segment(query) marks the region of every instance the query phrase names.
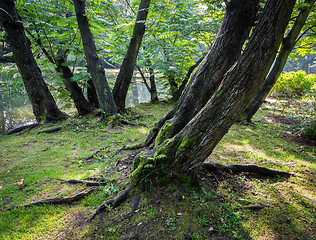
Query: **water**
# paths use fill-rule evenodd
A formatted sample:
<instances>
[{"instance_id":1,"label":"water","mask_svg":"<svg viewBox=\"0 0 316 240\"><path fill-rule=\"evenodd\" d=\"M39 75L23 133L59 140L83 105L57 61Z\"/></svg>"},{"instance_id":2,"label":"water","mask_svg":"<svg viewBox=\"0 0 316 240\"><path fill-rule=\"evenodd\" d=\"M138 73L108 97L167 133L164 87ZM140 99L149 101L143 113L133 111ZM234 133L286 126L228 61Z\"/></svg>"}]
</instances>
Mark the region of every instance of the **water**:
<instances>
[{"instance_id":1,"label":"water","mask_svg":"<svg viewBox=\"0 0 316 240\"><path fill-rule=\"evenodd\" d=\"M32 112L32 108L29 100L26 94L19 94L1 95L0 91L0 135L11 129L15 127L32 123L36 122L35 117ZM145 86L142 82L136 81L131 84L130 89L128 93L126 103L128 107L132 107L144 102L150 102L150 94Z\"/></svg>"},{"instance_id":2,"label":"water","mask_svg":"<svg viewBox=\"0 0 316 240\"><path fill-rule=\"evenodd\" d=\"M0 91L0 134L2 134L8 130L18 126L36 122L35 117L32 112L32 108L28 98L25 94L18 94L2 95Z\"/></svg>"}]
</instances>

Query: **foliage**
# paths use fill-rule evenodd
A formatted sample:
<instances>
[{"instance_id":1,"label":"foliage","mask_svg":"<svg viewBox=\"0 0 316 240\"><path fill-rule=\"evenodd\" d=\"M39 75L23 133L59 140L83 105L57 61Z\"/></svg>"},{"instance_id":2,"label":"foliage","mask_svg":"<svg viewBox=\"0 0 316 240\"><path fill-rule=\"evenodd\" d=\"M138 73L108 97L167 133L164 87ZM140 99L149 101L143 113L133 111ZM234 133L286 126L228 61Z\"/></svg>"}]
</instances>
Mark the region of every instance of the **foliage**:
<instances>
[{"instance_id":1,"label":"foliage","mask_svg":"<svg viewBox=\"0 0 316 240\"><path fill-rule=\"evenodd\" d=\"M316 76L315 74L311 74L307 75L304 71L299 71L297 72L286 72L282 73L276 83L271 92L273 96L275 96L281 98L298 98L303 96L309 92L312 91L316 91L312 89L313 86L316 82Z\"/></svg>"}]
</instances>

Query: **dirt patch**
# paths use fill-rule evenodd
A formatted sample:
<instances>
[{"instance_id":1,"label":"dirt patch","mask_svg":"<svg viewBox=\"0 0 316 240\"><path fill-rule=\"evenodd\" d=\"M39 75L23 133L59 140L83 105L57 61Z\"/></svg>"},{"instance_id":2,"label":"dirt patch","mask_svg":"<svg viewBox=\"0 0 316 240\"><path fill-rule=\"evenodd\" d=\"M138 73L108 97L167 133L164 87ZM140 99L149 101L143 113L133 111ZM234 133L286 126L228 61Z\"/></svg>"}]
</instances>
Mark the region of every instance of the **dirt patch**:
<instances>
[{"instance_id":1,"label":"dirt patch","mask_svg":"<svg viewBox=\"0 0 316 240\"><path fill-rule=\"evenodd\" d=\"M290 119L283 116L267 116L272 119L276 122L284 125L291 125L298 124L299 122L298 120L294 119Z\"/></svg>"}]
</instances>

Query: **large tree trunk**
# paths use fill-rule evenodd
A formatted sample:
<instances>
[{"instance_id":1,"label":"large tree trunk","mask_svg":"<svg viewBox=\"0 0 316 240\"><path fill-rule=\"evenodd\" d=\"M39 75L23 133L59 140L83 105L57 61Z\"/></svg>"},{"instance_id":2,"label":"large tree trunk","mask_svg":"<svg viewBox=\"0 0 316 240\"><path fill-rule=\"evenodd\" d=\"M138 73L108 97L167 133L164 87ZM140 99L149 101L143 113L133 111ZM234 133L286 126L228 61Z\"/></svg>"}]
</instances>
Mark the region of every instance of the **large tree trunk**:
<instances>
[{"instance_id":1,"label":"large tree trunk","mask_svg":"<svg viewBox=\"0 0 316 240\"><path fill-rule=\"evenodd\" d=\"M233 0L226 4L226 12L221 27L213 44L206 56L202 61L180 98L169 113L157 123L155 128L149 135L146 141L146 145L150 144L155 138L159 130L161 135L156 139L159 144L160 139L169 138L176 134L201 110L209 99L217 90L221 83L223 76L232 66L240 56L244 42L249 36L250 31L253 26L256 16L258 8L258 0ZM160 131L163 124L166 131Z\"/></svg>"},{"instance_id":2,"label":"large tree trunk","mask_svg":"<svg viewBox=\"0 0 316 240\"><path fill-rule=\"evenodd\" d=\"M174 173L183 172L187 173L194 169L198 169L211 153L217 144L227 132L231 126L239 117L250 101L256 93L261 85L272 64L282 40L296 0L268 0L257 24L243 53L233 67L231 67L221 79L219 88L211 95L207 103L203 108L180 132L170 139L165 138L151 150L140 155L135 159L134 166L134 170L131 176L134 182L139 182L150 173L154 172L163 175ZM153 168L157 168L156 172Z\"/></svg>"},{"instance_id":3,"label":"large tree trunk","mask_svg":"<svg viewBox=\"0 0 316 240\"><path fill-rule=\"evenodd\" d=\"M101 110L103 110L104 114L117 115L117 108L115 104L111 90L106 79L105 72L103 68L99 58L97 54L96 48L92 32L91 32L88 19L85 12L85 0L74 0L74 4L75 8L78 25L80 32L83 44L83 46L87 62L89 72L91 75L94 86L97 94L98 100Z\"/></svg>"},{"instance_id":4,"label":"large tree trunk","mask_svg":"<svg viewBox=\"0 0 316 240\"><path fill-rule=\"evenodd\" d=\"M297 17L290 31L287 35L283 42L281 49L269 74L256 95L252 100L246 110L245 110L243 118L244 118L249 122L255 114L263 103L279 77L284 67L288 57L290 53L293 49L297 41L297 39L315 2L315 0L305 0L306 5L302 6L300 12Z\"/></svg>"},{"instance_id":5,"label":"large tree trunk","mask_svg":"<svg viewBox=\"0 0 316 240\"><path fill-rule=\"evenodd\" d=\"M41 72L36 62L32 53L29 40L26 36L24 30L23 23L21 22L13 0L0 1L1 15L1 23L5 30L7 35L8 43L10 44L15 60L17 66L22 77L24 85L30 99L35 117L36 117L37 121L41 121L45 119L48 121L55 121L67 118L67 115L59 110L46 84L43 79Z\"/></svg>"},{"instance_id":6,"label":"large tree trunk","mask_svg":"<svg viewBox=\"0 0 316 240\"><path fill-rule=\"evenodd\" d=\"M113 89L113 94L115 101L116 105L118 106L120 110L125 111L125 103L128 89L131 82L136 61L139 50L145 30L145 23L147 18L148 10L150 4L150 0L141 0L138 11L131 40L129 46L118 75L116 81L115 85Z\"/></svg>"}]
</instances>

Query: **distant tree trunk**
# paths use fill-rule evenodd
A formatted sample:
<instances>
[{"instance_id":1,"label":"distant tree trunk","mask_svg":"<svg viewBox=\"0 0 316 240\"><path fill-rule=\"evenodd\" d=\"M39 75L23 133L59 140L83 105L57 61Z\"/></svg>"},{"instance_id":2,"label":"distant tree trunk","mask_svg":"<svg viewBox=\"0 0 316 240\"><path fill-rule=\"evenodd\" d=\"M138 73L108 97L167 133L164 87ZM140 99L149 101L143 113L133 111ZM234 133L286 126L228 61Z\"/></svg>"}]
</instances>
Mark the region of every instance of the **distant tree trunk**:
<instances>
[{"instance_id":1,"label":"distant tree trunk","mask_svg":"<svg viewBox=\"0 0 316 240\"><path fill-rule=\"evenodd\" d=\"M138 70L148 91L149 91L151 97L151 101L149 102L154 102L159 101L158 96L155 80L154 73L153 69L149 67L150 79L150 85L148 84L145 76L143 72L140 67L136 65L136 67Z\"/></svg>"},{"instance_id":2,"label":"distant tree trunk","mask_svg":"<svg viewBox=\"0 0 316 240\"><path fill-rule=\"evenodd\" d=\"M80 116L81 115L85 115L92 112L92 107L87 100L77 82L70 80L74 76L72 72L68 66L64 65L65 62L66 64L65 57L65 52L61 50L59 50L56 57L56 66L57 66L56 70L62 74L61 76L65 85L67 90L69 91L74 102L76 108Z\"/></svg>"},{"instance_id":3,"label":"distant tree trunk","mask_svg":"<svg viewBox=\"0 0 316 240\"><path fill-rule=\"evenodd\" d=\"M100 107L97 96L95 87L94 86L92 79L89 79L87 82L88 86L87 87L87 95L89 103L93 106L97 108L99 108Z\"/></svg>"},{"instance_id":4,"label":"distant tree trunk","mask_svg":"<svg viewBox=\"0 0 316 240\"><path fill-rule=\"evenodd\" d=\"M199 59L196 61L196 63L189 67L188 71L180 86L176 92L176 96L175 94L176 99L174 100L178 100L179 99L187 84L193 72L199 65L202 61L204 59L205 55L203 53L203 56Z\"/></svg>"},{"instance_id":5,"label":"distant tree trunk","mask_svg":"<svg viewBox=\"0 0 316 240\"><path fill-rule=\"evenodd\" d=\"M93 35L91 32L88 19L85 12L85 0L74 0L74 4L76 13L77 20L81 36L84 50L87 62L89 72L91 75L94 86L95 87L100 107L104 112L105 114L116 115L118 110L115 104L111 90L106 79L105 72L100 61L99 57L98 57L94 40Z\"/></svg>"},{"instance_id":6,"label":"distant tree trunk","mask_svg":"<svg viewBox=\"0 0 316 240\"><path fill-rule=\"evenodd\" d=\"M290 31L287 35L283 42L281 49L269 74L256 95L252 100L242 116L244 118L249 122L261 106L278 79L284 67L288 57L290 53L293 49L296 43L298 37L315 2L315 0L305 0L306 5L302 6L300 12L295 21L293 26Z\"/></svg>"},{"instance_id":7,"label":"distant tree trunk","mask_svg":"<svg viewBox=\"0 0 316 240\"><path fill-rule=\"evenodd\" d=\"M39 122L45 119L48 121L55 121L67 118L67 115L59 110L46 84L43 79L41 72L33 56L30 45L30 40L25 36L24 28L17 11L13 0L7 0L5 1L0 1L1 15L1 23L6 32L8 40L14 56L16 64L22 77L24 84L32 105L34 115Z\"/></svg>"},{"instance_id":8,"label":"distant tree trunk","mask_svg":"<svg viewBox=\"0 0 316 240\"><path fill-rule=\"evenodd\" d=\"M231 126L239 117L258 90L262 83L272 64L282 40L296 0L268 0L248 43L243 53L235 64L222 77L220 85L216 91L210 96L208 102L198 114L178 133L171 138L165 137L150 150L141 154L135 159L131 176L135 183L139 183L144 177L148 177L152 172L156 178L158 173L162 177L181 172L186 174L191 173L198 169L211 153L217 144L227 132ZM210 55L208 55L204 61L209 61ZM248 11L240 13L243 15ZM244 4L250 3L247 0Z\"/></svg>"},{"instance_id":9,"label":"distant tree trunk","mask_svg":"<svg viewBox=\"0 0 316 240\"><path fill-rule=\"evenodd\" d=\"M246 1L248 0L233 0L226 3L226 12L220 29L211 47L206 56L202 61L180 98L176 103L171 111L166 114L156 125L149 135L146 141L146 145L150 144L155 138L158 132L165 138L165 133L171 137L178 133L206 104L209 99L217 90L225 73L236 63L241 54L243 44L248 37L255 20L258 8L258 0ZM160 128L166 123L165 127L169 131L160 131Z\"/></svg>"},{"instance_id":10,"label":"distant tree trunk","mask_svg":"<svg viewBox=\"0 0 316 240\"><path fill-rule=\"evenodd\" d=\"M64 64L66 63L65 56L65 51L60 50L58 51L56 59L55 60L54 56L50 55L46 49L43 45L40 38L35 37L31 32L26 29L27 33L35 40L38 46L39 46L49 62L56 66L56 71L60 73L67 90L70 92L70 96L73 100L76 108L80 116L81 115L85 115L91 112L92 110L91 106L85 97L82 91L82 90L77 83L77 82L70 80L73 76L73 74L69 67Z\"/></svg>"},{"instance_id":11,"label":"distant tree trunk","mask_svg":"<svg viewBox=\"0 0 316 240\"><path fill-rule=\"evenodd\" d=\"M157 89L155 80L155 76L153 68L151 66L148 68L150 76L149 79L150 77L150 88L151 102L154 103L152 102L157 102L159 101Z\"/></svg>"},{"instance_id":12,"label":"distant tree trunk","mask_svg":"<svg viewBox=\"0 0 316 240\"><path fill-rule=\"evenodd\" d=\"M113 89L113 94L115 101L116 105L118 106L120 110L125 111L125 104L127 92L132 78L135 65L137 57L142 40L143 36L145 32L145 22L147 18L148 10L150 4L150 0L141 0L138 11L131 40L129 46L118 75L116 81L115 85Z\"/></svg>"}]
</instances>

